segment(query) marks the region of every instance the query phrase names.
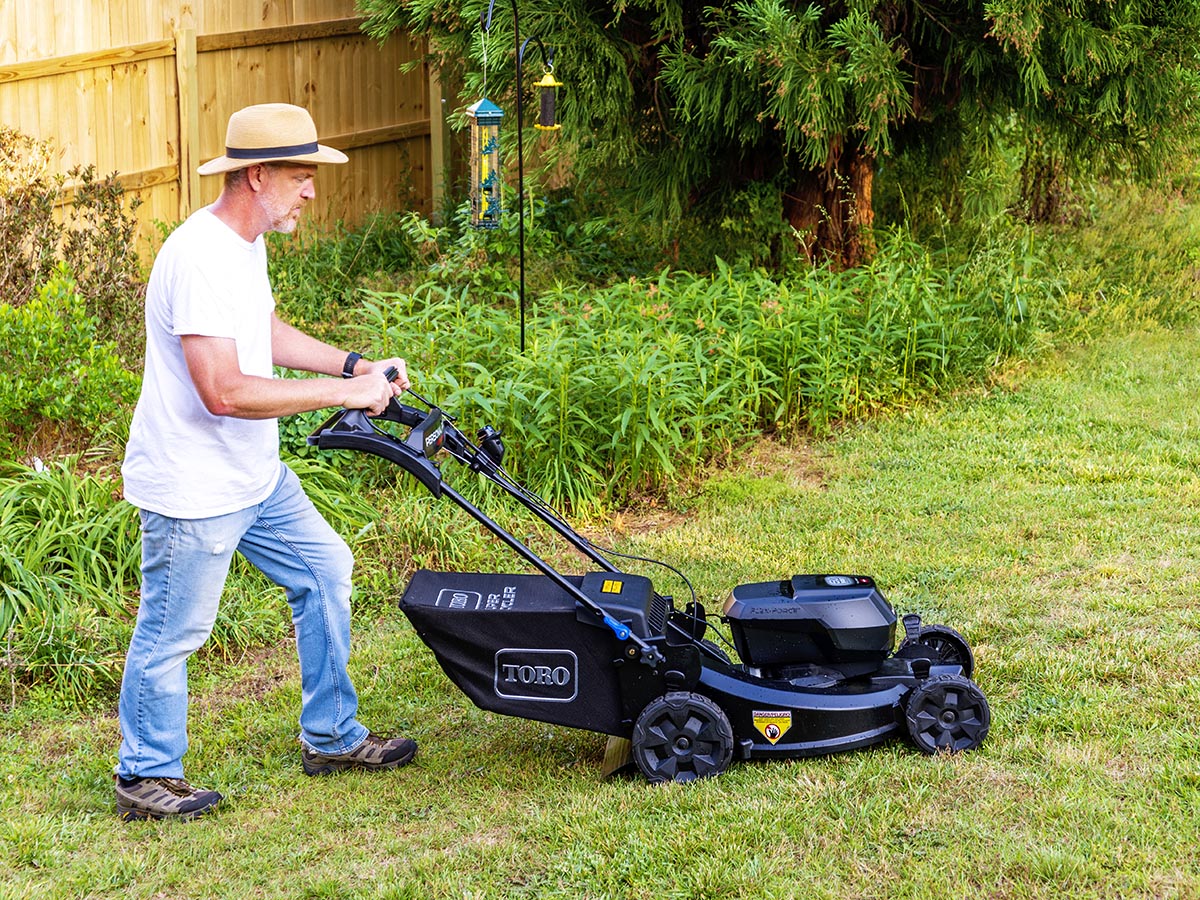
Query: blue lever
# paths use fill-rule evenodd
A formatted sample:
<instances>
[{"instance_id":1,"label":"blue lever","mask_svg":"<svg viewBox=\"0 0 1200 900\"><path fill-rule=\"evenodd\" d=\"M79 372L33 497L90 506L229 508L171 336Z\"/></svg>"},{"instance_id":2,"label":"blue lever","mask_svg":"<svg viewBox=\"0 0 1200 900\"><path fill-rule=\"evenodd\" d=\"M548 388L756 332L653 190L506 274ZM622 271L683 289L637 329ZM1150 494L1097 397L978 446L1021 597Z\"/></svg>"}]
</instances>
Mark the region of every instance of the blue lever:
<instances>
[{"instance_id":1,"label":"blue lever","mask_svg":"<svg viewBox=\"0 0 1200 900\"><path fill-rule=\"evenodd\" d=\"M618 640L624 641L628 639L631 633L630 628L613 618L607 614L603 614L603 623L612 630Z\"/></svg>"}]
</instances>

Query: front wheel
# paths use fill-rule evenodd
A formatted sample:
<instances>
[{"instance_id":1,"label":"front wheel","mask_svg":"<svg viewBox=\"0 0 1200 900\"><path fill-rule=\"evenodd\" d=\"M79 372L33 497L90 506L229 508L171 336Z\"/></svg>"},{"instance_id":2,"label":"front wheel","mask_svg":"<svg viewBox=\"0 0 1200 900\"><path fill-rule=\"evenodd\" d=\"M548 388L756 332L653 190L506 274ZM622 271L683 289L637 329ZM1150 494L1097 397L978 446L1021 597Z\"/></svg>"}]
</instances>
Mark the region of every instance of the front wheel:
<instances>
[{"instance_id":1,"label":"front wheel","mask_svg":"<svg viewBox=\"0 0 1200 900\"><path fill-rule=\"evenodd\" d=\"M734 737L728 718L718 705L705 696L690 692L673 692L655 698L642 711L635 722L632 734L633 757L638 767L650 783L687 782L721 774L732 760Z\"/></svg>"},{"instance_id":2,"label":"front wheel","mask_svg":"<svg viewBox=\"0 0 1200 900\"><path fill-rule=\"evenodd\" d=\"M983 693L972 680L958 675L940 675L929 678L916 687L910 696L906 708L906 721L911 739L921 751L931 755L940 752L956 753L975 749L982 743L990 727L990 709Z\"/></svg>"}]
</instances>

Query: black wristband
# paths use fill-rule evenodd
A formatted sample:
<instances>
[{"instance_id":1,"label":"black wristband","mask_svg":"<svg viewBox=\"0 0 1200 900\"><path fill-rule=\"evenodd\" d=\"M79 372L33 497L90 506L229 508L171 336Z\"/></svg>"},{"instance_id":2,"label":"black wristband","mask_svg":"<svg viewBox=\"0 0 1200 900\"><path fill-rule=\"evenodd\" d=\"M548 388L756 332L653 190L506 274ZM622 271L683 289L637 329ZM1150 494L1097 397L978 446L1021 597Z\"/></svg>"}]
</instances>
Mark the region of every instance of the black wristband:
<instances>
[{"instance_id":1,"label":"black wristband","mask_svg":"<svg viewBox=\"0 0 1200 900\"><path fill-rule=\"evenodd\" d=\"M342 377L347 379L354 377L354 370L356 365L362 358L362 354L355 352L350 352L344 363L342 371Z\"/></svg>"}]
</instances>

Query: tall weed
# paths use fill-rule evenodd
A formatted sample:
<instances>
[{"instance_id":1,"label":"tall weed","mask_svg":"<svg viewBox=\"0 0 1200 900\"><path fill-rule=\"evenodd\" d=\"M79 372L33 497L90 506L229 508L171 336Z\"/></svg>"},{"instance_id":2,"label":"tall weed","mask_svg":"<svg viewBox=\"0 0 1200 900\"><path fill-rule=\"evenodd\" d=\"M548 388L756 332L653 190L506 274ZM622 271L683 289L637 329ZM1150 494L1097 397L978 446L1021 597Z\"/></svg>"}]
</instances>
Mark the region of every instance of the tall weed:
<instances>
[{"instance_id":1,"label":"tall weed","mask_svg":"<svg viewBox=\"0 0 1200 900\"><path fill-rule=\"evenodd\" d=\"M777 279L760 270L720 265L712 276L666 271L649 280L635 279L595 290L559 287L543 292L536 304L523 355L516 346L514 315L466 289L430 282L406 293L365 292L361 341L379 351L405 353L420 381L452 412L478 410L505 433L514 452L511 466L553 503L577 507L624 501L636 493L663 491L679 477L765 430L792 437L805 429L823 433L841 420L907 404L987 371L990 366L1021 347L1053 298L1033 253L981 253L954 267L897 233L885 240L872 266L842 274L815 268L798 277Z\"/></svg>"},{"instance_id":2,"label":"tall weed","mask_svg":"<svg viewBox=\"0 0 1200 900\"><path fill-rule=\"evenodd\" d=\"M1200 215L1187 191L1146 190L1133 185L1110 186L1090 222L1078 228L1056 232L1046 241L1048 262L1064 286L1062 307L1061 338L1075 342L1114 328L1127 329L1152 322L1169 327L1195 321L1200 313Z\"/></svg>"},{"instance_id":3,"label":"tall weed","mask_svg":"<svg viewBox=\"0 0 1200 900\"><path fill-rule=\"evenodd\" d=\"M286 235L269 233L269 276L283 316L294 325L319 336L330 337L336 333L349 296L357 285L374 277L380 272L393 272L410 267L416 252L403 226L406 217L382 213L371 217L359 227L348 229L340 222L328 233Z\"/></svg>"},{"instance_id":4,"label":"tall weed","mask_svg":"<svg viewBox=\"0 0 1200 900\"><path fill-rule=\"evenodd\" d=\"M78 459L67 459L38 469L10 464L0 476L0 634L5 642L6 663L12 680L36 680L56 686L62 693L75 698L93 696L113 687L119 679L121 652L132 630L140 556L136 517L109 479L76 471Z\"/></svg>"}]
</instances>

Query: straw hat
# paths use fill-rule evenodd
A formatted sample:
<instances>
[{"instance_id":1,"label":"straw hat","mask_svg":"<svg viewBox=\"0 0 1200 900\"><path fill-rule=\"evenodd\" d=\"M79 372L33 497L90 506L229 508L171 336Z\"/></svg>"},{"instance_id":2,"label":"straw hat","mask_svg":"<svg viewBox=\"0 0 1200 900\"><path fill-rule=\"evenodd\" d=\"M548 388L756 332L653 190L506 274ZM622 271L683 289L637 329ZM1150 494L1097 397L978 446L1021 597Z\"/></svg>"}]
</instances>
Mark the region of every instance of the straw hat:
<instances>
[{"instance_id":1,"label":"straw hat","mask_svg":"<svg viewBox=\"0 0 1200 900\"><path fill-rule=\"evenodd\" d=\"M269 103L246 107L232 114L227 126L225 155L212 159L197 168L200 175L218 174L266 162L290 162L299 164L346 163L348 158L340 151L317 143L316 127L309 113L301 107L280 103Z\"/></svg>"}]
</instances>

